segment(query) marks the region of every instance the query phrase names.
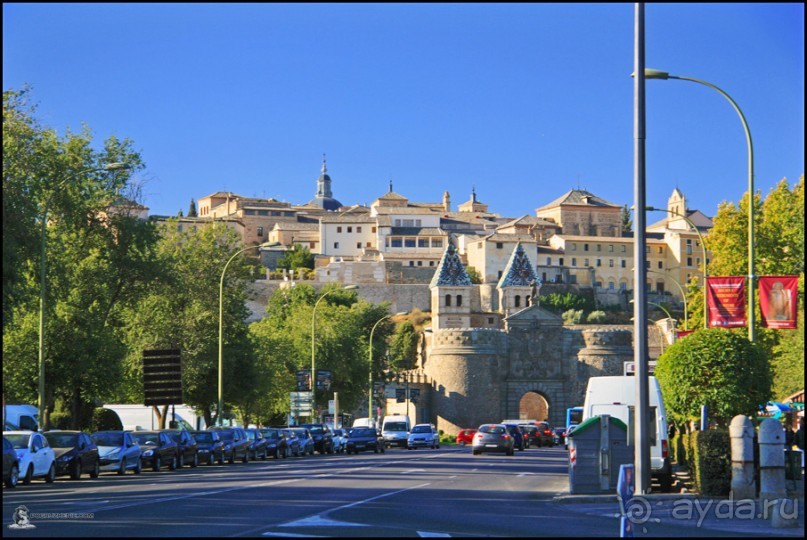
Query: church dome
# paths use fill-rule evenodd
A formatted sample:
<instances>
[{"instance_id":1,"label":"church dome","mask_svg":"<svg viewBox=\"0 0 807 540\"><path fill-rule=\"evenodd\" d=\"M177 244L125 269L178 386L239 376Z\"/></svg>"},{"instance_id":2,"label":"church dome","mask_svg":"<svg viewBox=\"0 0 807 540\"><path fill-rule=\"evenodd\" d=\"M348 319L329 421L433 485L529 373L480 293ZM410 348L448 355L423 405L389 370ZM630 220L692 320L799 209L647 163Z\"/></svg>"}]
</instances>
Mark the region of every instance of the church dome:
<instances>
[{"instance_id":1,"label":"church dome","mask_svg":"<svg viewBox=\"0 0 807 540\"><path fill-rule=\"evenodd\" d=\"M317 191L315 197L306 204L321 208L328 211L335 211L344 205L334 198L331 189L331 179L327 172L324 155L323 158L323 162L320 176L317 181Z\"/></svg>"}]
</instances>

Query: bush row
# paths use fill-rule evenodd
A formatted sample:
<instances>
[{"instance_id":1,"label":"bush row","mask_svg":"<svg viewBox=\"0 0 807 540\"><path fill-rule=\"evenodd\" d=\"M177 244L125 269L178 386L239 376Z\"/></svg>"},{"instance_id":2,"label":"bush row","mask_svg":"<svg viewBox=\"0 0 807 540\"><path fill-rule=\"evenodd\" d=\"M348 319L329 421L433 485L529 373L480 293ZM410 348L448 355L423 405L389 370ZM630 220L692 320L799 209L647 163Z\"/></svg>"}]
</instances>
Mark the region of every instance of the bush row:
<instances>
[{"instance_id":1,"label":"bush row","mask_svg":"<svg viewBox=\"0 0 807 540\"><path fill-rule=\"evenodd\" d=\"M689 470L696 488L701 495L710 496L727 496L730 490L731 480L731 451L729 433L727 429L714 429L706 431L697 431L690 434L684 433L676 433L669 441L671 457L675 462Z\"/></svg>"}]
</instances>

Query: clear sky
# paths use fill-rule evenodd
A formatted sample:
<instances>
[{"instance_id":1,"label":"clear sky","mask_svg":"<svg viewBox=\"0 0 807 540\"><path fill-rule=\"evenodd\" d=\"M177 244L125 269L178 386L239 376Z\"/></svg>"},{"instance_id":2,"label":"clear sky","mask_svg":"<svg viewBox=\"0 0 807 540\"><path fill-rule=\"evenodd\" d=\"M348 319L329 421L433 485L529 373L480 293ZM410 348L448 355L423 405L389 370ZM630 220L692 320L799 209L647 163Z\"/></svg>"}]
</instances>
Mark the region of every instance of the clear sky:
<instances>
[{"instance_id":1,"label":"clear sky","mask_svg":"<svg viewBox=\"0 0 807 540\"><path fill-rule=\"evenodd\" d=\"M111 134L132 139L148 167L138 175L151 214L187 213L191 200L222 190L302 204L313 198L324 152L335 198L344 204L369 203L392 188L414 202L437 202L449 190L453 209L470 198L472 188L491 211L511 218L528 214L578 186L616 204L633 204L633 120L634 4L602 4L25 4L3 3L3 90L32 86L41 124L61 132L91 127L98 145ZM756 189L764 195L785 176L792 185L804 171L804 4L652 4L646 4L646 66L711 82L731 94L746 116L754 141ZM690 207L714 216L720 201L738 201L747 189L747 145L739 117L725 98L703 85L677 80L648 80L647 85L647 204L663 206L676 185L686 194ZM651 223L665 216L650 214Z\"/></svg>"}]
</instances>

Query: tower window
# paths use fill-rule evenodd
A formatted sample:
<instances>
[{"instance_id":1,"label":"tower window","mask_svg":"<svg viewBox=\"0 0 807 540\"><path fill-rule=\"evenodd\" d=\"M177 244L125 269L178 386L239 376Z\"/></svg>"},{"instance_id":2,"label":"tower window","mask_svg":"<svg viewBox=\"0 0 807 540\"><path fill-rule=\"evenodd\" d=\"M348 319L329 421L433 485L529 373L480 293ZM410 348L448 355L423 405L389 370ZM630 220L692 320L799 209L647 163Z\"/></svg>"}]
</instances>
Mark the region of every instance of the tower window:
<instances>
[{"instance_id":1,"label":"tower window","mask_svg":"<svg viewBox=\"0 0 807 540\"><path fill-rule=\"evenodd\" d=\"M445 305L446 307L450 307L451 305L451 295L447 294L445 296Z\"/></svg>"},{"instance_id":2,"label":"tower window","mask_svg":"<svg viewBox=\"0 0 807 540\"><path fill-rule=\"evenodd\" d=\"M459 306L457 307L462 306L462 295L457 295L456 300L456 305Z\"/></svg>"}]
</instances>

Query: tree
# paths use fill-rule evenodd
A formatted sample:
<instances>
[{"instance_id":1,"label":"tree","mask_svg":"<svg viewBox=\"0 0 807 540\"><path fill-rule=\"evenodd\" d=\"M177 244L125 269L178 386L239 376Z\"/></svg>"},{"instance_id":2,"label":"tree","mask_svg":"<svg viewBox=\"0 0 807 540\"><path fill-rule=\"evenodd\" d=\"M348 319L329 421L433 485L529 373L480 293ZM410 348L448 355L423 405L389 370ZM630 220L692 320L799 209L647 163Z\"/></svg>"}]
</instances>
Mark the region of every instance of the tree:
<instances>
[{"instance_id":1,"label":"tree","mask_svg":"<svg viewBox=\"0 0 807 540\"><path fill-rule=\"evenodd\" d=\"M396 328L390 347L390 355L392 360L392 364L391 368L396 371L404 369L414 369L417 357L417 348L419 335L411 321L406 320Z\"/></svg>"},{"instance_id":2,"label":"tree","mask_svg":"<svg viewBox=\"0 0 807 540\"><path fill-rule=\"evenodd\" d=\"M473 284L481 284L482 281L476 268L472 266L466 267L466 271L470 279Z\"/></svg>"},{"instance_id":3,"label":"tree","mask_svg":"<svg viewBox=\"0 0 807 540\"><path fill-rule=\"evenodd\" d=\"M314 258L309 249L298 244L294 244L290 250L277 262L278 269L295 270L299 268L314 269Z\"/></svg>"},{"instance_id":4,"label":"tree","mask_svg":"<svg viewBox=\"0 0 807 540\"><path fill-rule=\"evenodd\" d=\"M633 229L632 221L630 212L627 204L622 207L620 215L621 219L621 231L623 236L629 236Z\"/></svg>"},{"instance_id":5,"label":"tree","mask_svg":"<svg viewBox=\"0 0 807 540\"><path fill-rule=\"evenodd\" d=\"M743 332L723 329L701 329L673 344L658 358L655 373L661 387L667 415L676 426L683 428L692 420L699 417L701 405L707 405L710 417L723 425L728 425L732 417L739 414L754 415L760 406L771 398L771 370L766 354L760 345L749 342Z\"/></svg>"},{"instance_id":6,"label":"tree","mask_svg":"<svg viewBox=\"0 0 807 540\"><path fill-rule=\"evenodd\" d=\"M198 217L195 201L192 198L190 202L190 207L188 213L188 217Z\"/></svg>"}]
</instances>

